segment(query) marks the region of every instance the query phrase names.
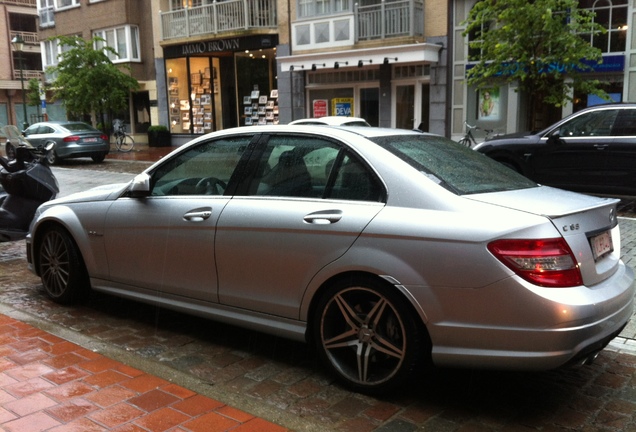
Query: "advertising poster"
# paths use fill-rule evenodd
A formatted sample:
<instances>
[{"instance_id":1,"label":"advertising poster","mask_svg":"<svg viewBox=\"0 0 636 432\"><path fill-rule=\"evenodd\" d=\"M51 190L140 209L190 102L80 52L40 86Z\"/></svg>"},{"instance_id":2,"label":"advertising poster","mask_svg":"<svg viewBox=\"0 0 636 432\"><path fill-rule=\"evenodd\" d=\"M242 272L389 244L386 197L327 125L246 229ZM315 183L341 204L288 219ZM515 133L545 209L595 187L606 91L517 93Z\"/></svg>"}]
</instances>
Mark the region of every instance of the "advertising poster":
<instances>
[{"instance_id":1,"label":"advertising poster","mask_svg":"<svg viewBox=\"0 0 636 432\"><path fill-rule=\"evenodd\" d=\"M353 98L333 98L332 101L332 111L333 115L338 116L345 116L350 117L354 115L353 110Z\"/></svg>"},{"instance_id":2,"label":"advertising poster","mask_svg":"<svg viewBox=\"0 0 636 432\"><path fill-rule=\"evenodd\" d=\"M323 99L313 100L313 113L312 117L317 118L324 117L328 115L327 111L328 101Z\"/></svg>"}]
</instances>

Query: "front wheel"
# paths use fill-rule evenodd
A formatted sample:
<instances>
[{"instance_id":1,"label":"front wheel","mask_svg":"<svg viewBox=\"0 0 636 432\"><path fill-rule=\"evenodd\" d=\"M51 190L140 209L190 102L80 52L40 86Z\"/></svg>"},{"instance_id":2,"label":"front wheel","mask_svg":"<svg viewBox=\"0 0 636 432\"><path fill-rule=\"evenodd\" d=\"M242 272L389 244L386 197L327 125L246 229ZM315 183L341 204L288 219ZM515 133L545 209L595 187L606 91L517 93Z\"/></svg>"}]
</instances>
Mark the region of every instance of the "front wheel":
<instances>
[{"instance_id":1,"label":"front wheel","mask_svg":"<svg viewBox=\"0 0 636 432\"><path fill-rule=\"evenodd\" d=\"M122 134L117 137L116 141L116 145L118 150L124 152L129 152L133 149L134 145L134 140L131 136L124 134Z\"/></svg>"},{"instance_id":2,"label":"front wheel","mask_svg":"<svg viewBox=\"0 0 636 432\"><path fill-rule=\"evenodd\" d=\"M471 141L467 138L462 138L459 142L460 145L471 148Z\"/></svg>"},{"instance_id":3,"label":"front wheel","mask_svg":"<svg viewBox=\"0 0 636 432\"><path fill-rule=\"evenodd\" d=\"M82 298L88 292L89 282L83 261L75 243L67 232L61 228L55 227L45 232L39 244L38 252L39 264L39 272L46 293L54 301L61 304L70 304Z\"/></svg>"},{"instance_id":4,"label":"front wheel","mask_svg":"<svg viewBox=\"0 0 636 432\"><path fill-rule=\"evenodd\" d=\"M416 368L423 368L426 360L425 353L430 351L430 343L426 332L412 308L402 296L386 283L370 278L362 278L356 281L349 280L334 284L320 299L316 309L313 326L313 337L321 358L343 383L357 391L376 394L392 390L403 383L412 375Z\"/></svg>"}]
</instances>

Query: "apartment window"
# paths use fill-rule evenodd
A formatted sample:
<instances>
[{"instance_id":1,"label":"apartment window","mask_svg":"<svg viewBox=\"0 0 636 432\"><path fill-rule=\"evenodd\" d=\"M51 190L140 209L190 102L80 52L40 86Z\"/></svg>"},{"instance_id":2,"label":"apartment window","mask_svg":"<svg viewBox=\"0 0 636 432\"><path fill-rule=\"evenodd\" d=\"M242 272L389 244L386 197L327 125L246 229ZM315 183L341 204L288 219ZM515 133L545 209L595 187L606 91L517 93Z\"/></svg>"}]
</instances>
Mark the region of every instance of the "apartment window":
<instances>
[{"instance_id":1,"label":"apartment window","mask_svg":"<svg viewBox=\"0 0 636 432\"><path fill-rule=\"evenodd\" d=\"M46 71L46 67L56 66L58 63L59 48L57 39L53 39L51 40L46 40L41 42L41 46L43 66Z\"/></svg>"},{"instance_id":2,"label":"apartment window","mask_svg":"<svg viewBox=\"0 0 636 432\"><path fill-rule=\"evenodd\" d=\"M110 60L114 63L123 62L140 61L139 46L139 32L137 26L123 26L115 28L102 30L93 32L93 36L102 38L106 42L101 42L97 44L97 48L102 48L106 46L114 49L118 55L116 55L109 51L107 54Z\"/></svg>"},{"instance_id":3,"label":"apartment window","mask_svg":"<svg viewBox=\"0 0 636 432\"><path fill-rule=\"evenodd\" d=\"M352 0L298 0L298 7L297 9L299 18L303 18L337 13L351 10Z\"/></svg>"},{"instance_id":4,"label":"apartment window","mask_svg":"<svg viewBox=\"0 0 636 432\"><path fill-rule=\"evenodd\" d=\"M171 0L170 6L171 10L178 10L187 7L189 8L202 6L204 5L211 4L215 1L213 0Z\"/></svg>"},{"instance_id":5,"label":"apartment window","mask_svg":"<svg viewBox=\"0 0 636 432\"><path fill-rule=\"evenodd\" d=\"M69 8L67 7L77 6L80 4L80 0L56 0L56 8L58 9Z\"/></svg>"},{"instance_id":6,"label":"apartment window","mask_svg":"<svg viewBox=\"0 0 636 432\"><path fill-rule=\"evenodd\" d=\"M627 26L628 12L628 0L581 0L579 4L581 8L592 10L596 15L594 21L602 26L608 31L604 34L591 34L590 41L593 46L600 49L603 53L618 52L624 52L626 47Z\"/></svg>"},{"instance_id":7,"label":"apartment window","mask_svg":"<svg viewBox=\"0 0 636 432\"><path fill-rule=\"evenodd\" d=\"M38 0L38 13L41 27L55 26L54 18L55 0Z\"/></svg>"}]
</instances>

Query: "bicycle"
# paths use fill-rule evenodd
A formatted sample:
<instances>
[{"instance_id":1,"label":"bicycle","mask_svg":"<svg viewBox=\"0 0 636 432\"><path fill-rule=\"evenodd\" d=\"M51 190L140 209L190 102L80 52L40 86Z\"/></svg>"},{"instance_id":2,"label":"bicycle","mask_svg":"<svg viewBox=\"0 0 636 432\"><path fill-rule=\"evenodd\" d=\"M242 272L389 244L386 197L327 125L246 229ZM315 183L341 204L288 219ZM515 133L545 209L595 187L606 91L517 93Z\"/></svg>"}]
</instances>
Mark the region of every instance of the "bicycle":
<instances>
[{"instance_id":1,"label":"bicycle","mask_svg":"<svg viewBox=\"0 0 636 432\"><path fill-rule=\"evenodd\" d=\"M118 151L125 152L129 152L133 149L134 145L134 141L133 137L125 132L123 122L120 120L115 120L113 124L114 131L113 132L113 136L115 140L115 144Z\"/></svg>"},{"instance_id":2,"label":"bicycle","mask_svg":"<svg viewBox=\"0 0 636 432\"><path fill-rule=\"evenodd\" d=\"M467 131L463 138L459 140L459 144L463 145L470 148L475 146L478 144L475 138L472 133L472 130L483 130L482 129L475 125L471 125L464 121ZM486 134L485 137L486 141L494 131L493 129L483 129Z\"/></svg>"}]
</instances>

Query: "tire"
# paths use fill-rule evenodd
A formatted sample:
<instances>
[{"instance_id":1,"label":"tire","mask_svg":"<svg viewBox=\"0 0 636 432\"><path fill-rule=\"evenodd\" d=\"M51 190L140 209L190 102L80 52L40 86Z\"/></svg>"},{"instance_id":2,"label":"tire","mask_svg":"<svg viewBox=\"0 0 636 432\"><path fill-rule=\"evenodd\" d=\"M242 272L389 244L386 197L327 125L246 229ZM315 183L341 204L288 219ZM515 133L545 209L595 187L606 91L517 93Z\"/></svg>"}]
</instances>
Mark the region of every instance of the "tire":
<instances>
[{"instance_id":1,"label":"tire","mask_svg":"<svg viewBox=\"0 0 636 432\"><path fill-rule=\"evenodd\" d=\"M92 159L94 163L100 163L104 161L106 156L105 152L101 154L91 156Z\"/></svg>"},{"instance_id":2,"label":"tire","mask_svg":"<svg viewBox=\"0 0 636 432\"><path fill-rule=\"evenodd\" d=\"M89 290L89 279L81 256L75 243L67 232L59 227L54 227L43 233L38 249L39 273L45 290L48 296L54 301L61 304L71 304L83 299Z\"/></svg>"},{"instance_id":3,"label":"tire","mask_svg":"<svg viewBox=\"0 0 636 432\"><path fill-rule=\"evenodd\" d=\"M347 386L354 390L372 394L386 393L399 387L412 376L416 368L422 370L426 362L426 353L430 353L430 341L425 329L411 306L404 297L385 282L367 276L356 280L350 279L340 281L329 288L320 298L313 317L312 336L320 357L334 374Z\"/></svg>"},{"instance_id":4,"label":"tire","mask_svg":"<svg viewBox=\"0 0 636 432\"><path fill-rule=\"evenodd\" d=\"M53 165L58 164L60 160L56 153L54 149L50 150L49 150L46 155L46 160L49 165Z\"/></svg>"},{"instance_id":5,"label":"tire","mask_svg":"<svg viewBox=\"0 0 636 432\"><path fill-rule=\"evenodd\" d=\"M5 145L5 153L7 158L12 160L15 159L15 148L11 143L7 142Z\"/></svg>"},{"instance_id":6,"label":"tire","mask_svg":"<svg viewBox=\"0 0 636 432\"><path fill-rule=\"evenodd\" d=\"M134 140L131 136L127 135L122 135L116 139L118 151L119 150L123 152L129 152L133 149L134 145Z\"/></svg>"}]
</instances>

